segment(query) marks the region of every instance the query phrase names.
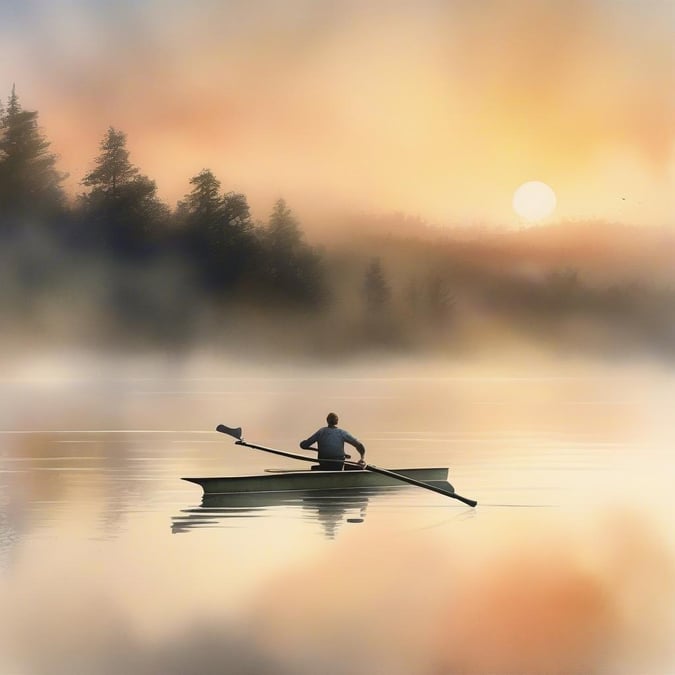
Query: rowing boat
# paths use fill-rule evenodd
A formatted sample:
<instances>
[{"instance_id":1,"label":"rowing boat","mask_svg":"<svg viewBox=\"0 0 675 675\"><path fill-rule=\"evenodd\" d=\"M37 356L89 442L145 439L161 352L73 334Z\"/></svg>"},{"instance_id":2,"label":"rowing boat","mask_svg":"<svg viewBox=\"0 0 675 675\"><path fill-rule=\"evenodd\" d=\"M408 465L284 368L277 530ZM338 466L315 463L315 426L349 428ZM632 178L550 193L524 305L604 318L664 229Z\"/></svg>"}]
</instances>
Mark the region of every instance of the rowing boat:
<instances>
[{"instance_id":1,"label":"rowing boat","mask_svg":"<svg viewBox=\"0 0 675 675\"><path fill-rule=\"evenodd\" d=\"M326 471L314 470L292 471L269 471L263 474L219 477L184 477L183 480L202 486L205 495L293 491L324 490L361 488L400 487L402 482L387 475L366 470L353 469L342 471ZM448 468L409 468L395 470L395 473L453 493L455 489L447 482Z\"/></svg>"},{"instance_id":2,"label":"rowing boat","mask_svg":"<svg viewBox=\"0 0 675 675\"><path fill-rule=\"evenodd\" d=\"M444 495L472 507L477 506L477 501L457 494L447 480L448 468L410 469L403 469L396 472L367 463L345 460L342 464L343 471L319 471L314 466L312 471L281 471L282 476L257 475L249 476L197 478L183 478L201 486L205 495L258 493L300 490L332 490L371 487L392 487L401 483L412 485ZM246 442L243 438L241 427L229 427L219 423L215 430L237 439L234 444L289 458L313 463L317 460L310 457Z\"/></svg>"}]
</instances>

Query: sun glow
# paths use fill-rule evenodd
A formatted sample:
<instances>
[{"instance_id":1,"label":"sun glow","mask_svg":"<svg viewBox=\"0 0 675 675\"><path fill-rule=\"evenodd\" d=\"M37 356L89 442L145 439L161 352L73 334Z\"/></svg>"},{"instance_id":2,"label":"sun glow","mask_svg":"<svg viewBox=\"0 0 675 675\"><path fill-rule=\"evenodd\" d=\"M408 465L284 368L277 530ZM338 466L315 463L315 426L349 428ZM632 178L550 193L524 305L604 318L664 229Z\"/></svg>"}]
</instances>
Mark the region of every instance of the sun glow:
<instances>
[{"instance_id":1,"label":"sun glow","mask_svg":"<svg viewBox=\"0 0 675 675\"><path fill-rule=\"evenodd\" d=\"M543 182L539 181L530 181L521 185L514 193L512 203L514 211L521 217L529 221L539 221L551 215L555 209L557 204L556 194L550 186Z\"/></svg>"}]
</instances>

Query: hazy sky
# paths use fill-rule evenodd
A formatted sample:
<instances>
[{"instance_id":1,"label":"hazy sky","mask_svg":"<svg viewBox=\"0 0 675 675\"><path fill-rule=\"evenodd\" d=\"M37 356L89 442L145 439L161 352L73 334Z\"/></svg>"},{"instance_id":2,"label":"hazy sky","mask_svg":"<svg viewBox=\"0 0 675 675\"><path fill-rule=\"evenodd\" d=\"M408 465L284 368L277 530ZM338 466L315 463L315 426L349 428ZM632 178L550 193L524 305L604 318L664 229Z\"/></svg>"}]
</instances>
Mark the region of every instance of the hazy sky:
<instances>
[{"instance_id":1,"label":"hazy sky","mask_svg":"<svg viewBox=\"0 0 675 675\"><path fill-rule=\"evenodd\" d=\"M300 214L318 206L382 211L400 210L439 222L487 221L509 225L518 223L510 205L514 189L525 180L540 180L552 185L559 199L555 218L593 217L638 223L675 224L675 0L193 0L23 0L22 4L0 0L0 93L5 100L14 81L25 108L36 109L73 191L91 164L105 130L111 125L127 132L132 161L157 182L161 196L172 204L188 191L188 178L208 166L228 188L246 192L258 217L265 217L274 199L283 195Z\"/></svg>"}]
</instances>

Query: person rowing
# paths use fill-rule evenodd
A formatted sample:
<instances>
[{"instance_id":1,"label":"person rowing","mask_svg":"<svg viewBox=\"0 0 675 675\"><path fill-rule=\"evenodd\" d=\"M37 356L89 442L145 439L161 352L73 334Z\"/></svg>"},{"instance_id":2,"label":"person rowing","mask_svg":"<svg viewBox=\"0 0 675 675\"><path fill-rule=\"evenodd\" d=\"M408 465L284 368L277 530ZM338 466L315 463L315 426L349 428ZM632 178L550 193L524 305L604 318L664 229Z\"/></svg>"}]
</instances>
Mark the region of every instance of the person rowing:
<instances>
[{"instance_id":1,"label":"person rowing","mask_svg":"<svg viewBox=\"0 0 675 675\"><path fill-rule=\"evenodd\" d=\"M332 412L327 415L327 426L321 428L308 438L300 442L300 448L307 450L318 450L319 467L312 467L320 470L339 471L343 470L343 461L350 456L345 454L344 447L345 442L351 445L360 453L359 465L365 466L365 445L347 431L337 426L339 419L336 413ZM317 448L310 447L317 442Z\"/></svg>"},{"instance_id":2,"label":"person rowing","mask_svg":"<svg viewBox=\"0 0 675 675\"><path fill-rule=\"evenodd\" d=\"M379 474L388 478L432 491L457 500L471 507L477 506L477 501L463 497L455 492L453 486L448 484L444 487L437 485L438 480L434 478L426 479L431 482L426 482L401 473L381 468L370 464L366 464L364 459L365 447L355 437L350 438L361 446L359 450L361 457L359 462L347 462L346 466L350 468L363 468L364 472L358 472L354 475L368 475L368 472ZM243 440L241 427L229 427L222 424L216 426L216 431L226 434L236 439L236 444L281 456L308 462L316 462L312 458L305 456L250 443ZM312 437L300 443L303 449L310 449L311 443L317 440L323 429L319 429ZM184 479L202 485L206 493L207 488L203 481L208 482L212 479L192 478ZM327 416L327 422L337 428L338 417L334 413ZM342 459L338 459L335 464L340 465L345 461L344 450L342 445ZM444 469L442 478L447 478L447 469ZM236 477L235 482L239 483L240 477ZM214 493L223 494L218 489ZM216 482L223 479L215 478ZM404 470L407 474L410 470ZM331 466L326 468L335 469Z\"/></svg>"}]
</instances>

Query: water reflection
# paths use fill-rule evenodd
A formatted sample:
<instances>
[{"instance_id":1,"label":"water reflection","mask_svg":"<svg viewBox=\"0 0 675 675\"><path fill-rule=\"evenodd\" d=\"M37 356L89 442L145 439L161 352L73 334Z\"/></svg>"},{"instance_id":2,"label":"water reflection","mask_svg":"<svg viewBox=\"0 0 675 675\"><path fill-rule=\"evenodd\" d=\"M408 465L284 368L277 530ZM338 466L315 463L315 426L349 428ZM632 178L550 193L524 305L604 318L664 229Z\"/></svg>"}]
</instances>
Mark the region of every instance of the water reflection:
<instances>
[{"instance_id":1,"label":"water reflection","mask_svg":"<svg viewBox=\"0 0 675 675\"><path fill-rule=\"evenodd\" d=\"M305 521L317 523L321 526L321 532L327 539L334 539L342 525L362 523L365 519L369 500L379 492L375 489L360 488L282 492L225 494L217 495L204 495L201 506L182 510L180 515L172 518L172 534L184 533L194 529L205 527L230 527L238 525L237 520L260 517L272 517L279 514L280 510L290 511L292 515ZM386 488L387 495L400 488Z\"/></svg>"},{"instance_id":2,"label":"water reflection","mask_svg":"<svg viewBox=\"0 0 675 675\"><path fill-rule=\"evenodd\" d=\"M281 649L265 672L326 672L311 656L334 653L334 644L351 644L351 633L335 635L335 626L353 632L356 619L360 645L372 646L372 658L359 649L346 650L355 660L342 662L343 672L574 672L615 672L619 662L625 672L675 672L654 659L648 669L626 658L621 646L671 644L672 558L667 546L673 539L671 482L673 473L672 375L656 379L617 368L603 377L575 377L567 363L563 377L496 377L472 369L445 378L443 370L412 375L394 364L385 374L359 366L358 377L336 378L332 369L281 379L266 371L237 379L204 377L188 366L178 379L90 379L86 389L66 382L46 389L0 383L0 626L0 673L160 673L253 670L228 647L257 626L252 652L266 654L260 635L277 636ZM213 428L224 412L262 445L293 449L309 417L331 408L337 399L344 418L365 438L372 461L383 466L448 466L459 493L480 499L478 510L414 487L230 495L205 498L179 476L256 475L269 467L269 457L229 445ZM372 561L357 578L339 574L327 597L318 592L325 568L341 569L365 557ZM631 521L622 510L609 524L601 514L627 501L651 507L647 518ZM593 661L594 654L611 654L606 668ZM485 650L485 636L502 636L493 649ZM274 468L295 469L293 463L275 462ZM522 666L529 654L537 667ZM200 574L184 575L198 563ZM411 614L419 630L410 632Z\"/></svg>"},{"instance_id":3,"label":"water reflection","mask_svg":"<svg viewBox=\"0 0 675 675\"><path fill-rule=\"evenodd\" d=\"M12 522L11 513L5 510L5 505L3 503L0 511L0 571L9 566L10 561L13 550L20 539L19 529L16 523Z\"/></svg>"}]
</instances>

